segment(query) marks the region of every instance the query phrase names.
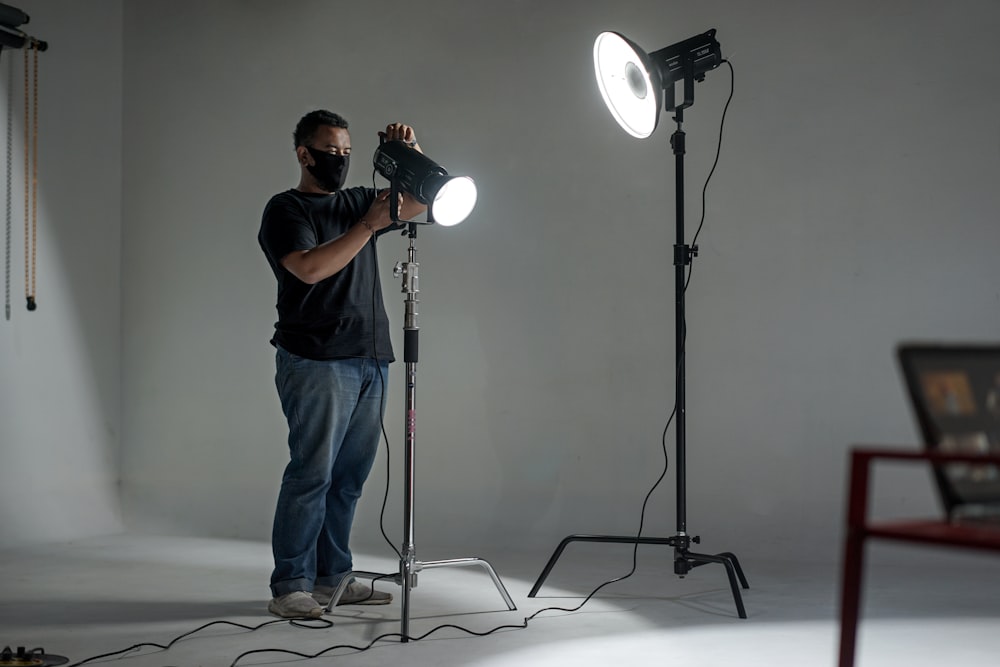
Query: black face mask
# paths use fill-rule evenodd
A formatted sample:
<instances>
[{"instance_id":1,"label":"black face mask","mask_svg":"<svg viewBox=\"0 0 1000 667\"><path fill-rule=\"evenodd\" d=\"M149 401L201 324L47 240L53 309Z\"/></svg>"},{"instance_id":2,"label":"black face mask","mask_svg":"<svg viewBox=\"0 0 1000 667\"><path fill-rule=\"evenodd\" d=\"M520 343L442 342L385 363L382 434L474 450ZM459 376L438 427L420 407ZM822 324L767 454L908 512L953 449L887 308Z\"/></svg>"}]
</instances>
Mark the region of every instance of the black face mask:
<instances>
[{"instance_id":1,"label":"black face mask","mask_svg":"<svg viewBox=\"0 0 1000 667\"><path fill-rule=\"evenodd\" d=\"M316 164L306 167L321 188L329 192L333 192L342 188L346 180L349 167L350 155L337 155L317 150L307 146L307 150Z\"/></svg>"}]
</instances>

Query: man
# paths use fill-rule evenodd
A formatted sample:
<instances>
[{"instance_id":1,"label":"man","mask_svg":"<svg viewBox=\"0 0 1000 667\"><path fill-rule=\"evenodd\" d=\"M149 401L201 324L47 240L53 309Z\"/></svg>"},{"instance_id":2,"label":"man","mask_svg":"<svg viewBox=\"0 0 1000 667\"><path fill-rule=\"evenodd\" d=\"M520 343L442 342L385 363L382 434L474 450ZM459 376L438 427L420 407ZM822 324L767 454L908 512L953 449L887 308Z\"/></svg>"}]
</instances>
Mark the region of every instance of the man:
<instances>
[{"instance_id":1,"label":"man","mask_svg":"<svg viewBox=\"0 0 1000 667\"><path fill-rule=\"evenodd\" d=\"M265 208L258 239L278 282L278 317L272 342L276 349L276 385L289 430L290 460L284 472L273 525L272 544L275 565L269 585L273 596L268 611L284 618L319 617L344 576L353 569L349 540L355 507L375 457L380 437L388 363L394 360L378 276L374 237L392 226L388 192L361 187L343 189L352 152L347 120L324 109L305 114L292 135L301 178L297 187L273 196ZM386 604L393 597L352 580L340 600L340 604ZM402 140L419 151L412 127L395 122L378 134L388 140ZM407 194L400 198L400 216L405 220L418 214L424 207Z\"/></svg>"}]
</instances>

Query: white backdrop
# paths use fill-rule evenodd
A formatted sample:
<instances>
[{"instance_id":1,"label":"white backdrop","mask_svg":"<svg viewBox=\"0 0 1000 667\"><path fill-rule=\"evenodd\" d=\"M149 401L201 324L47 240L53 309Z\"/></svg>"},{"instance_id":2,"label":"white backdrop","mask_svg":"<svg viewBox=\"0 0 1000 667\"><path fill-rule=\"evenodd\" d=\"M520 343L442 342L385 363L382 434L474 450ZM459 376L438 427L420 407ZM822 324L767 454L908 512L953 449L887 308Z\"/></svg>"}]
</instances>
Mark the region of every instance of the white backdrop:
<instances>
[{"instance_id":1,"label":"white backdrop","mask_svg":"<svg viewBox=\"0 0 1000 667\"><path fill-rule=\"evenodd\" d=\"M619 29L650 51L713 27L736 72L736 85L688 296L688 526L708 551L733 550L742 557L835 559L843 514L846 450L852 442L914 442L915 432L892 359L900 339L995 340L1000 320L996 269L1000 108L996 3L867 2L645 2L363 3L170 0L124 3L122 62L121 434L123 507L128 528L152 532L267 539L285 452L283 422L272 383L273 279L255 240L261 210L270 195L297 183L290 133L302 113L323 106L349 118L355 155L350 184L371 183L368 161L379 129L394 120L413 124L428 155L480 184L480 206L460 227L423 229L417 242L421 273L421 356L418 368L417 531L421 552L528 550L543 556L570 532L630 533L637 528L640 502L664 466L660 438L673 401L673 311L674 175L669 116L650 140L636 141L617 128L596 92L591 65L591 41L601 29ZM709 74L685 116L689 241L701 215L700 192L714 155L730 75L725 68ZM393 365L387 423L393 454L387 530L398 541L401 491L402 363ZM910 514L934 507L926 476L915 473L880 477L879 508ZM405 256L405 239L387 235L379 245L386 301L400 355L402 298L390 267ZM357 545L375 545L386 468L383 450L355 522ZM652 500L648 534L674 532L673 469Z\"/></svg>"}]
</instances>

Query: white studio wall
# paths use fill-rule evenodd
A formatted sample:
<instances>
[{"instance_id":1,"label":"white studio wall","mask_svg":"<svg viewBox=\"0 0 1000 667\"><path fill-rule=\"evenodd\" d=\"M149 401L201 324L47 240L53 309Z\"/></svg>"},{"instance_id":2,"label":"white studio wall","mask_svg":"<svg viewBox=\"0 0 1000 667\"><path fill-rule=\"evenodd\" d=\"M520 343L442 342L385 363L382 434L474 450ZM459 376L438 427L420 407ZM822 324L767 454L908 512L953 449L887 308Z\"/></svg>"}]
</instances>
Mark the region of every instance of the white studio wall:
<instances>
[{"instance_id":1,"label":"white studio wall","mask_svg":"<svg viewBox=\"0 0 1000 667\"><path fill-rule=\"evenodd\" d=\"M32 18L25 30L50 45L39 57L38 87L37 293L38 310L29 313L25 308L24 101L23 51L4 49L0 63L3 126L11 108L11 240L10 244L11 318L0 320L0 541L5 547L121 531L118 492L120 441L120 367L121 111L121 2L104 0L85 4L63 1L17 3Z\"/></svg>"},{"instance_id":2,"label":"white studio wall","mask_svg":"<svg viewBox=\"0 0 1000 667\"><path fill-rule=\"evenodd\" d=\"M914 442L915 435L891 354L900 339L990 339L1000 323L993 251L998 242L999 93L994 32L1000 9L991 2L769 3L575 2L470 3L451 0L424 4L189 2L174 0L124 4L122 305L123 501L131 530L267 539L285 452L283 421L272 384L273 281L255 238L266 199L297 181L290 134L299 116L316 107L332 108L350 119L355 156L349 184L368 184L377 131L394 120L412 124L429 155L479 184L479 205L462 226L420 232L422 357L418 369L417 531L420 548L527 549L545 553L568 532L628 533L636 529L641 499L663 467L660 434L670 413L673 383L673 168L668 123L645 142L626 136L608 116L592 78L591 45L599 30L618 29L651 50L713 27L736 72L736 88L688 295L688 523L713 548L751 557L834 559L842 517L845 451L852 442ZM687 113L689 229L697 228L701 186L711 165L730 80L723 68L698 85L695 106ZM395 364L386 424L393 447L388 535L399 536L403 385ZM405 240L387 235L379 244L387 306L400 354L402 301L390 266L404 256ZM356 543L375 545L386 464L383 452L357 516ZM925 478L902 478L879 500L891 511L923 510L934 505ZM653 499L647 534L673 532L673 470Z\"/></svg>"}]
</instances>

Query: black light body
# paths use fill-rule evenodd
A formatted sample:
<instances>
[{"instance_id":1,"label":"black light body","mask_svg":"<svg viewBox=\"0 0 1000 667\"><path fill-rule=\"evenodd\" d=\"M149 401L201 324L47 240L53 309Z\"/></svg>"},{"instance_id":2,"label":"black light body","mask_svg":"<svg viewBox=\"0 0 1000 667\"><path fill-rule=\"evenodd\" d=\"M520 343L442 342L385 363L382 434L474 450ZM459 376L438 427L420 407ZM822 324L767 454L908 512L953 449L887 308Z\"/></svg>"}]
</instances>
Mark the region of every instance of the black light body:
<instances>
[{"instance_id":1,"label":"black light body","mask_svg":"<svg viewBox=\"0 0 1000 667\"><path fill-rule=\"evenodd\" d=\"M402 141L395 140L385 142L376 149L373 159L374 168L385 178L395 183L400 190L410 194L423 204L429 206L434 221L445 226L461 223L471 212L476 203L476 188L472 178L451 176L442 166Z\"/></svg>"}]
</instances>

